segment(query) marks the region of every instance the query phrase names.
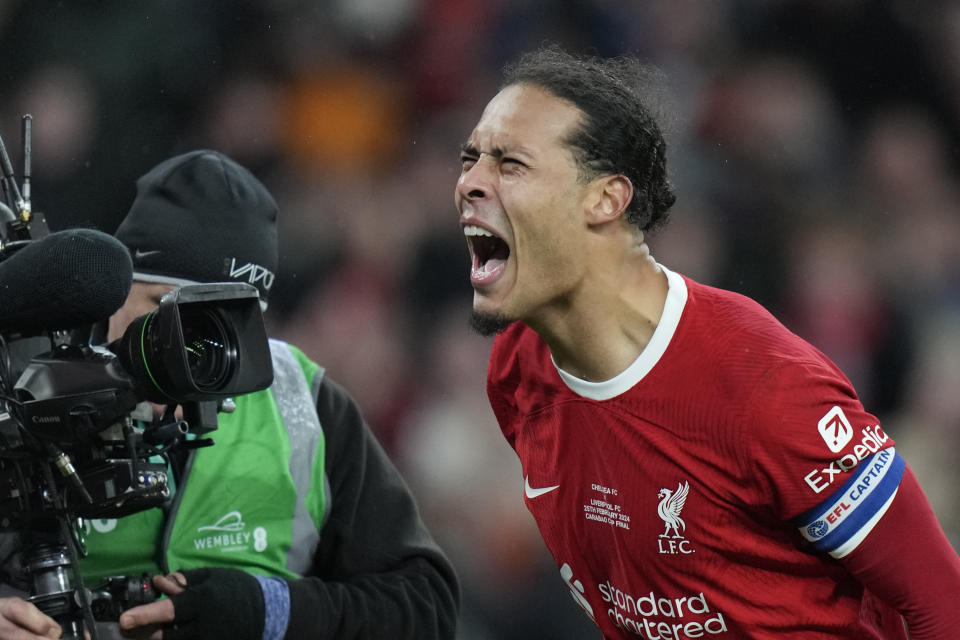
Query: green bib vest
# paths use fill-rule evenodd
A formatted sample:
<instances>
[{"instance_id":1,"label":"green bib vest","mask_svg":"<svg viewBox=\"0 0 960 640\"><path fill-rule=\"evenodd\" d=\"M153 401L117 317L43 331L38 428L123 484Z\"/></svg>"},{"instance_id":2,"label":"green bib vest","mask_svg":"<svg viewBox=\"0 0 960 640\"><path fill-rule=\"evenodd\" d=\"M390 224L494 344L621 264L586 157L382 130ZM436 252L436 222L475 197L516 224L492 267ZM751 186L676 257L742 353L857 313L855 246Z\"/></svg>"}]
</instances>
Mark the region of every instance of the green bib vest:
<instances>
[{"instance_id":1,"label":"green bib vest","mask_svg":"<svg viewBox=\"0 0 960 640\"><path fill-rule=\"evenodd\" d=\"M270 343L275 380L269 389L235 398L236 411L218 416L219 429L213 433L215 445L193 451L186 465L182 481L169 508L154 508L119 519L86 521L88 554L80 563L85 582L92 587L105 576L156 573L203 567L230 567L265 576L296 577L308 572L329 505L329 486L325 472L324 439L314 402L324 372L295 347L274 339Z\"/></svg>"}]
</instances>

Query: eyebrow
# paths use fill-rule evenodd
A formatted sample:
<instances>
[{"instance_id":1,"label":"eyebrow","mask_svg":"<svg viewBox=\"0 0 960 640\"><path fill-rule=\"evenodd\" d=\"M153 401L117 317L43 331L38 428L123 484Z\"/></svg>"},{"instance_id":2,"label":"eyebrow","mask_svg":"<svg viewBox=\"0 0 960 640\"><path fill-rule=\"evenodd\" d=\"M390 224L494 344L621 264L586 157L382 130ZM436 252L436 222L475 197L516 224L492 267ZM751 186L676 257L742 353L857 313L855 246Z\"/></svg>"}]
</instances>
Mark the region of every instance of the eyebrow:
<instances>
[{"instance_id":1,"label":"eyebrow","mask_svg":"<svg viewBox=\"0 0 960 640\"><path fill-rule=\"evenodd\" d=\"M465 154L479 157L481 153L471 142L466 142L461 145L460 149L461 153L465 153ZM484 152L488 155L496 159L502 158L506 155L514 153L501 147L494 147L488 152ZM515 153L524 153L519 151L518 151Z\"/></svg>"}]
</instances>

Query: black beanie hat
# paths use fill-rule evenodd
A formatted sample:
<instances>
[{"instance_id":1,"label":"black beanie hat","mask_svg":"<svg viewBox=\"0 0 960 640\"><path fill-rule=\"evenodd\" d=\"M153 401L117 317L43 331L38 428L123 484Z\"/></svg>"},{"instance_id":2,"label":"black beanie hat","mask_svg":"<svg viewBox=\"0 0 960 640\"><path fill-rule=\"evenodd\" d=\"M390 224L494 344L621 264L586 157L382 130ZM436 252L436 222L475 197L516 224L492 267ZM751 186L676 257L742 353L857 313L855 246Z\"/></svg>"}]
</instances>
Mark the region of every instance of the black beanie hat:
<instances>
[{"instance_id":1,"label":"black beanie hat","mask_svg":"<svg viewBox=\"0 0 960 640\"><path fill-rule=\"evenodd\" d=\"M267 296L273 283L278 261L276 222L278 206L264 185L249 171L222 153L208 150L198 150L167 159L137 180L137 194L129 212L114 234L129 250L133 261L134 280L178 285L217 282L244 282L257 286L262 307L266 308Z\"/></svg>"}]
</instances>

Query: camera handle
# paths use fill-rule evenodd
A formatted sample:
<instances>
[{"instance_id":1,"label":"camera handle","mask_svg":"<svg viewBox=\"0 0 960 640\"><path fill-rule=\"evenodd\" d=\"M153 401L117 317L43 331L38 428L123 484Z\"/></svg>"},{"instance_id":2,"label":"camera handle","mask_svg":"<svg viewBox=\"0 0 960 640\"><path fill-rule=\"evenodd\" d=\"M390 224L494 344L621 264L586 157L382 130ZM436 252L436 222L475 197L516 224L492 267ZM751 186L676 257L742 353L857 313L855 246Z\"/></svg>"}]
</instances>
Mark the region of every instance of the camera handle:
<instances>
[{"instance_id":1,"label":"camera handle","mask_svg":"<svg viewBox=\"0 0 960 640\"><path fill-rule=\"evenodd\" d=\"M85 629L91 640L99 640L96 620L117 621L121 612L127 608L154 601L157 596L149 576L111 576L91 591L85 586L79 567L79 558L84 547L80 528L71 529L70 523L79 521L66 507L63 497L57 490L51 464L43 465L44 494L52 499L52 509L30 519L24 528L22 539L30 543L22 552L22 564L31 582L29 601L61 625L63 640L85 640ZM50 452L53 465L66 477L73 471L71 464L63 465L52 447ZM90 498L78 476L72 479L83 489L82 494Z\"/></svg>"},{"instance_id":2,"label":"camera handle","mask_svg":"<svg viewBox=\"0 0 960 640\"><path fill-rule=\"evenodd\" d=\"M88 592L84 586L78 565L80 543L79 532L71 533L69 525L71 517L62 504L55 504L57 516L49 514L35 518L29 523L23 539L31 541L31 546L23 552L23 564L31 580L31 592L29 600L61 626L63 640L84 640L84 622L92 640L99 640L91 609ZM50 467L44 465L44 477L49 495L58 496ZM77 588L72 587L72 577L78 584Z\"/></svg>"},{"instance_id":3,"label":"camera handle","mask_svg":"<svg viewBox=\"0 0 960 640\"><path fill-rule=\"evenodd\" d=\"M158 595L148 574L137 576L110 576L91 590L84 586L76 558L75 539L66 545L51 540L35 544L23 553L23 564L31 580L31 594L28 600L61 625L64 640L84 640L84 629L88 630L91 640L98 640L97 621L116 622L122 612L131 607L152 602L157 599ZM74 588L71 577L75 576L78 586ZM48 529L43 535L51 534Z\"/></svg>"},{"instance_id":4,"label":"camera handle","mask_svg":"<svg viewBox=\"0 0 960 640\"><path fill-rule=\"evenodd\" d=\"M38 527L35 536L30 537L35 540L50 537L48 541L35 543L23 553L24 566L31 579L31 593L29 600L61 626L64 640L84 640L84 622L92 640L99 640L90 607L88 594L77 571L77 556L74 541L67 531L67 526L64 520L50 523L58 529L54 536L50 536L51 531ZM73 587L74 575L79 584L78 588Z\"/></svg>"}]
</instances>

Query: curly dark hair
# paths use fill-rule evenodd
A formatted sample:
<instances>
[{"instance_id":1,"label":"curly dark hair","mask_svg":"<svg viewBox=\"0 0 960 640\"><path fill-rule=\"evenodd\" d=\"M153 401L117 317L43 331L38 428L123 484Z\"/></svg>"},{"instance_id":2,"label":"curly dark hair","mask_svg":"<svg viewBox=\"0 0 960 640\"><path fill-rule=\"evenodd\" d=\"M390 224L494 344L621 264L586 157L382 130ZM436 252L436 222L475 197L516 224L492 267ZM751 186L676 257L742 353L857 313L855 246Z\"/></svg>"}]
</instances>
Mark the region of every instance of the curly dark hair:
<instances>
[{"instance_id":1,"label":"curly dark hair","mask_svg":"<svg viewBox=\"0 0 960 640\"><path fill-rule=\"evenodd\" d=\"M622 174L630 180L634 188L633 198L627 209L627 220L645 232L666 223L669 210L676 198L666 174L666 142L641 92L661 84L661 73L631 56L608 59L588 56L578 57L565 51L555 44L522 55L504 68L502 87L519 84L528 84L542 88L576 106L583 114L582 123L565 142L571 147L579 169L580 179L587 181L604 174Z\"/></svg>"}]
</instances>

